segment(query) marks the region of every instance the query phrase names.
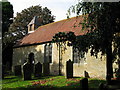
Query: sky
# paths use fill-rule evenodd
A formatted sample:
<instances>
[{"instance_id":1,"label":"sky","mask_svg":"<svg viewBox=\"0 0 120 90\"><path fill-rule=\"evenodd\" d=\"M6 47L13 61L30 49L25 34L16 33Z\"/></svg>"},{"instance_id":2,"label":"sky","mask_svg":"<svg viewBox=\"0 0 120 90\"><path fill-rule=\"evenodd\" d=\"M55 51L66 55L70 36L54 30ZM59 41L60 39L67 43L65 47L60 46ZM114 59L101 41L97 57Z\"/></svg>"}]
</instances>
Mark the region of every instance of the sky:
<instances>
[{"instance_id":1,"label":"sky","mask_svg":"<svg viewBox=\"0 0 120 90\"><path fill-rule=\"evenodd\" d=\"M52 15L56 16L56 17L55 21L59 21L67 18L67 14L66 16L67 11L71 6L76 4L78 1L79 0L8 0L13 6L14 12L14 16L16 16L16 13L19 12L19 13L23 10L32 6L39 5L43 7L46 7L52 11ZM72 17L76 15L74 15L74 14L70 16Z\"/></svg>"}]
</instances>

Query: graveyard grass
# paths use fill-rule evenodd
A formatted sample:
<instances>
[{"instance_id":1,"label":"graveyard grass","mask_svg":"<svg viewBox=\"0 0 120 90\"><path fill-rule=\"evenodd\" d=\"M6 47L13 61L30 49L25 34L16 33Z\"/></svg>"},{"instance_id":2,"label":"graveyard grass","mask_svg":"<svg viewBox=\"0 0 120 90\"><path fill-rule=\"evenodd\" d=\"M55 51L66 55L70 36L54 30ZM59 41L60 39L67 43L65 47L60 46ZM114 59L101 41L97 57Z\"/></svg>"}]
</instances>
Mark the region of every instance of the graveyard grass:
<instances>
[{"instance_id":1,"label":"graveyard grass","mask_svg":"<svg viewBox=\"0 0 120 90\"><path fill-rule=\"evenodd\" d=\"M4 89L11 88L15 88L19 89L24 88L79 88L80 86L80 80L84 77L77 77L69 79L66 79L65 76L49 76L38 78L34 78L31 80L25 80L25 81L21 78L23 77L13 76L7 76L7 78L6 76L4 80L3 78L2 84L2 88ZM87 79L89 80L89 88L98 88L100 83L105 83L105 80L98 79L92 78Z\"/></svg>"}]
</instances>

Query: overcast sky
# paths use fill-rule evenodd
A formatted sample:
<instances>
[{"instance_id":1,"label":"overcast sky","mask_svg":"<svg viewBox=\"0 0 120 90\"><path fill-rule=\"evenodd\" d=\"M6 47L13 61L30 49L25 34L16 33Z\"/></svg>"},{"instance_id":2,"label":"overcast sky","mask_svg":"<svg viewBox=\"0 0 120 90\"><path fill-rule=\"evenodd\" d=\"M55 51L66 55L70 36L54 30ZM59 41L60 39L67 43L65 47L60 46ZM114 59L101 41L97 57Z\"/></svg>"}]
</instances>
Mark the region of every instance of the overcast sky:
<instances>
[{"instance_id":1,"label":"overcast sky","mask_svg":"<svg viewBox=\"0 0 120 90\"><path fill-rule=\"evenodd\" d=\"M39 5L39 4L43 7L47 7L51 10L53 15L56 16L56 20L54 21L57 21L62 20L67 18L66 14L67 12L67 11L71 5L75 5L76 4L78 0L8 0L13 6L14 12L14 16L16 16L16 13L19 12L20 12L25 9L30 7L31 6ZM71 15L74 16L76 15Z\"/></svg>"}]
</instances>

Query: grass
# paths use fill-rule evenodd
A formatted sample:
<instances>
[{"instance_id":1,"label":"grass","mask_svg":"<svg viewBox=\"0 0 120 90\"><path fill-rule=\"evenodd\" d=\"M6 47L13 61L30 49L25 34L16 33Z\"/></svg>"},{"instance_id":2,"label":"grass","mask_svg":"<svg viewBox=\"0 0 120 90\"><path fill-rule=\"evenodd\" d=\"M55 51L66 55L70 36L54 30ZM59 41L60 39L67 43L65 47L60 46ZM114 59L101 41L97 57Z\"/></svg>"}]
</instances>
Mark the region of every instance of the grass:
<instances>
[{"instance_id":1,"label":"grass","mask_svg":"<svg viewBox=\"0 0 120 90\"><path fill-rule=\"evenodd\" d=\"M4 78L2 82L2 87L3 89L8 88L18 88L16 89L25 88L44 88L42 87L47 88L77 88L81 87L80 85L80 81L82 78L83 77L79 77L68 79L67 79L63 76L49 76L38 78L34 78L31 80L25 80L27 81L22 80L22 77L14 76L7 76L6 78L5 76L5 80ZM89 78L89 82L88 82L89 84L89 88L98 88L98 87L100 83L104 83L105 81L106 80L94 79Z\"/></svg>"}]
</instances>

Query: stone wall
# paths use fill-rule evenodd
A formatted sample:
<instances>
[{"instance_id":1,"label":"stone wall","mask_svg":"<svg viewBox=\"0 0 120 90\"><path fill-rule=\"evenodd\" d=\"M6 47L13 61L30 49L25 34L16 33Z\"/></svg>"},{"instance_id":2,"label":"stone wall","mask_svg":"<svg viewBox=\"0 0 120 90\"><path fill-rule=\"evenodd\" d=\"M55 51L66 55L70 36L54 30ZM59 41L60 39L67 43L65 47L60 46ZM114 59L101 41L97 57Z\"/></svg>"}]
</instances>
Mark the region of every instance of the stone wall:
<instances>
[{"instance_id":1,"label":"stone wall","mask_svg":"<svg viewBox=\"0 0 120 90\"><path fill-rule=\"evenodd\" d=\"M52 51L52 63L50 63L50 74L55 75L59 75L59 51L56 44L52 44L52 48L53 46Z\"/></svg>"},{"instance_id":2,"label":"stone wall","mask_svg":"<svg viewBox=\"0 0 120 90\"><path fill-rule=\"evenodd\" d=\"M86 55L85 54L86 58L85 56L86 59L81 60L80 63L76 63L72 64L74 65L74 76L85 76L85 72L87 72L90 77L92 77L105 78L106 74L106 61L105 56L101 56L103 57L101 58L100 52L97 59L95 56L91 56L90 53L90 49Z\"/></svg>"},{"instance_id":3,"label":"stone wall","mask_svg":"<svg viewBox=\"0 0 120 90\"><path fill-rule=\"evenodd\" d=\"M22 65L28 60L28 56L30 53L34 53L35 64L36 63L38 62L43 63L44 59L44 45L35 45L33 46L28 46L24 47L16 48L13 49L13 64L12 62L13 67L17 65Z\"/></svg>"},{"instance_id":4,"label":"stone wall","mask_svg":"<svg viewBox=\"0 0 120 90\"><path fill-rule=\"evenodd\" d=\"M98 58L95 57L90 55L90 49L89 51L86 55L85 59L83 59L79 62L81 63L73 63L73 76L77 76L82 77L80 76L85 76L85 71L87 72L90 77L94 77L105 78L106 74L106 59L104 55L101 60L100 53ZM22 65L24 62L24 60L27 60L29 53L33 52L35 57L35 62L39 62L38 61L42 64L44 61L44 45L46 44L43 44L41 45L28 46L26 47L14 48L13 57L13 66L20 65ZM50 74L53 75L59 75L59 49L56 44L52 44L52 63L50 63ZM61 56L61 63L62 61L61 66L61 71L62 75L66 75L66 60L67 62L70 58L73 62L73 53L72 55L73 50L72 47L70 47L66 45L66 49Z\"/></svg>"}]
</instances>

